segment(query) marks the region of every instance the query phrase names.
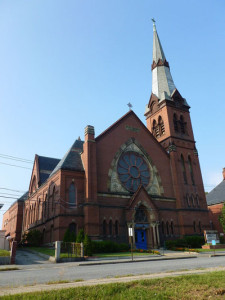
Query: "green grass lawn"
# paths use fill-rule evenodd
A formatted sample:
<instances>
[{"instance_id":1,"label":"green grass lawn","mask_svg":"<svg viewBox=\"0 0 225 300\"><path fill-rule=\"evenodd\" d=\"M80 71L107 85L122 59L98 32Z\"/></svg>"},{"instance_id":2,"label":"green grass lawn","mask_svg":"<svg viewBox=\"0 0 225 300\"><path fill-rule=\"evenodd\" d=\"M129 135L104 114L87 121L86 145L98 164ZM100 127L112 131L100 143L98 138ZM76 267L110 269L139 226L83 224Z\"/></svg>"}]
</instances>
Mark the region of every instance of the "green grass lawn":
<instances>
[{"instance_id":1,"label":"green grass lawn","mask_svg":"<svg viewBox=\"0 0 225 300\"><path fill-rule=\"evenodd\" d=\"M26 249L30 250L28 249L33 250L39 252L43 254L45 254L51 256L55 256L55 249L53 249L45 247L30 247Z\"/></svg>"},{"instance_id":2,"label":"green grass lawn","mask_svg":"<svg viewBox=\"0 0 225 300\"><path fill-rule=\"evenodd\" d=\"M10 256L10 251L0 249L0 257L6 257Z\"/></svg>"},{"instance_id":3,"label":"green grass lawn","mask_svg":"<svg viewBox=\"0 0 225 300\"><path fill-rule=\"evenodd\" d=\"M94 257L104 258L105 257L131 257L131 252L120 252L116 253L101 253L93 254ZM55 250L53 249L48 248L44 247L29 247L28 249L36 251L47 255L55 257L54 256L55 254ZM151 253L147 253L133 252L134 257L137 256L148 256L153 254ZM60 256L62 258L71 257L75 257L75 255L69 255L69 257L67 253L61 253Z\"/></svg>"},{"instance_id":4,"label":"green grass lawn","mask_svg":"<svg viewBox=\"0 0 225 300\"><path fill-rule=\"evenodd\" d=\"M218 272L211 272L206 274L196 275L189 275L148 280L133 281L128 283L119 283L94 286L89 286L65 289L55 291L39 292L1 297L1 299L33 299L37 300L42 299L55 299L74 300L72 299L86 300L90 299L94 300L98 300L102 299L107 300L119 300L126 299L133 300L140 299L144 300L155 299L159 300L164 299L190 299L214 299L212 300L221 299L225 299L225 271Z\"/></svg>"},{"instance_id":5,"label":"green grass lawn","mask_svg":"<svg viewBox=\"0 0 225 300\"><path fill-rule=\"evenodd\" d=\"M200 252L214 252L214 249L207 249L197 248L199 249L195 249L198 250ZM225 251L225 248L221 248L223 249L215 249L215 251Z\"/></svg>"}]
</instances>

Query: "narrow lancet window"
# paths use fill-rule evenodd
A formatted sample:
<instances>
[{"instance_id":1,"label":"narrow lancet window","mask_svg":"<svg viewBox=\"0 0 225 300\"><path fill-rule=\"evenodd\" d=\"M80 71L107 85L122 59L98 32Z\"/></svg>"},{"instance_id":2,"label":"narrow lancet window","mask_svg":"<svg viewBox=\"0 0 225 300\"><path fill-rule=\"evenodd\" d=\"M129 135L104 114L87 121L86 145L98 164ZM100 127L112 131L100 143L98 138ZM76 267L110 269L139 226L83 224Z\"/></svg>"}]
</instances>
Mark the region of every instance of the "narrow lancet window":
<instances>
[{"instance_id":1,"label":"narrow lancet window","mask_svg":"<svg viewBox=\"0 0 225 300\"><path fill-rule=\"evenodd\" d=\"M179 130L177 116L175 113L173 117L174 128L175 132L179 132Z\"/></svg>"},{"instance_id":2,"label":"narrow lancet window","mask_svg":"<svg viewBox=\"0 0 225 300\"><path fill-rule=\"evenodd\" d=\"M71 183L69 189L69 205L71 206L75 206L76 204L76 189L74 183Z\"/></svg>"},{"instance_id":3,"label":"narrow lancet window","mask_svg":"<svg viewBox=\"0 0 225 300\"><path fill-rule=\"evenodd\" d=\"M192 164L190 156L188 156L188 162L190 174L193 186L194 184L195 186L194 176L193 171Z\"/></svg>"},{"instance_id":4,"label":"narrow lancet window","mask_svg":"<svg viewBox=\"0 0 225 300\"><path fill-rule=\"evenodd\" d=\"M182 154L181 155L181 163L182 171L183 175L184 183L187 184L187 179L185 165L184 158Z\"/></svg>"}]
</instances>

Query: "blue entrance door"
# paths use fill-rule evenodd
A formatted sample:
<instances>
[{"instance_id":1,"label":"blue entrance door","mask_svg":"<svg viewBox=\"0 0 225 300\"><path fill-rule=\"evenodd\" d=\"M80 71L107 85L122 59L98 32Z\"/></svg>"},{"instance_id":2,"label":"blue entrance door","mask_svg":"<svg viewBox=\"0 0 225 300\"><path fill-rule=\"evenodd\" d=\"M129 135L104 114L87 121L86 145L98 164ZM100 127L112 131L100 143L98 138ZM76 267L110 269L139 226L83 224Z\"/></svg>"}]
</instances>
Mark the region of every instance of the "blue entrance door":
<instances>
[{"instance_id":1,"label":"blue entrance door","mask_svg":"<svg viewBox=\"0 0 225 300\"><path fill-rule=\"evenodd\" d=\"M136 229L135 232L135 242L136 242L135 244L137 249L141 249L146 250L147 248L147 242L146 235L146 231L141 229Z\"/></svg>"}]
</instances>

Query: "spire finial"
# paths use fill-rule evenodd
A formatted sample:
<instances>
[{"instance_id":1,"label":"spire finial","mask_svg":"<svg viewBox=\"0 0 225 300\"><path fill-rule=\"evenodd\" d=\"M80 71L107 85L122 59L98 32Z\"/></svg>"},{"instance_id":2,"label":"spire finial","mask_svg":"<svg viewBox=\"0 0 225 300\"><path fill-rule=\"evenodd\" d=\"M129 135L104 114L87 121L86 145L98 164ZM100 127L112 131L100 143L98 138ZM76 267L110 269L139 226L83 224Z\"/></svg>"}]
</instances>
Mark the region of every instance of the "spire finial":
<instances>
[{"instance_id":1,"label":"spire finial","mask_svg":"<svg viewBox=\"0 0 225 300\"><path fill-rule=\"evenodd\" d=\"M156 31L156 27L155 24L156 22L154 18L151 19L153 23L153 31Z\"/></svg>"},{"instance_id":2,"label":"spire finial","mask_svg":"<svg viewBox=\"0 0 225 300\"><path fill-rule=\"evenodd\" d=\"M130 102L127 104L129 108L130 111L132 107L132 104Z\"/></svg>"}]
</instances>

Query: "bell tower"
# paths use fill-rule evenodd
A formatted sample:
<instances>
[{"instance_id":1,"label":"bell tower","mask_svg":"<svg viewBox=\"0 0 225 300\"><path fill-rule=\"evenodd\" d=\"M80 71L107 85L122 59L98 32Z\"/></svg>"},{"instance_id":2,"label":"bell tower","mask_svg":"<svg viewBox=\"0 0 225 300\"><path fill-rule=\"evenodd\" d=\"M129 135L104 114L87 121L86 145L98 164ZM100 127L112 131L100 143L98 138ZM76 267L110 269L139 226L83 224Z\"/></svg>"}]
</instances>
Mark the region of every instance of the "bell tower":
<instances>
[{"instance_id":1,"label":"bell tower","mask_svg":"<svg viewBox=\"0 0 225 300\"><path fill-rule=\"evenodd\" d=\"M208 226L208 218L207 207L202 178L192 127L189 110L190 108L185 98L182 97L175 85L170 71L170 67L163 50L156 28L154 18L153 20L153 60L151 68L152 70L152 92L148 103L146 107L145 115L147 123L147 127L160 144L165 148L170 155L171 163L171 169L173 180L174 190L176 198L176 205L180 221L180 234L194 234L198 223L201 229ZM192 213L193 221L187 212L195 210L193 215ZM200 210L205 212L200 218Z\"/></svg>"}]
</instances>

